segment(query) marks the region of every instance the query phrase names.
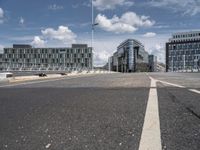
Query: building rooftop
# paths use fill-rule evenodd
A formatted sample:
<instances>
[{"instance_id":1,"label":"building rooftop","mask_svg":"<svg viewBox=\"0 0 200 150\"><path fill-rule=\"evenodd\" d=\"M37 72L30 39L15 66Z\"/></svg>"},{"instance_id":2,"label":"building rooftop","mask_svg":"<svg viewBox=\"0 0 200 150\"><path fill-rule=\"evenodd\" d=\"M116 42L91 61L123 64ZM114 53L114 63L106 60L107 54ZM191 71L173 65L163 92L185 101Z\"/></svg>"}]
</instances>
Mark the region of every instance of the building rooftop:
<instances>
[{"instance_id":1,"label":"building rooftop","mask_svg":"<svg viewBox=\"0 0 200 150\"><path fill-rule=\"evenodd\" d=\"M27 44L13 44L13 48L32 48L32 46Z\"/></svg>"},{"instance_id":2,"label":"building rooftop","mask_svg":"<svg viewBox=\"0 0 200 150\"><path fill-rule=\"evenodd\" d=\"M180 32L172 34L172 37L168 40L171 42L185 42L183 41L187 42L186 41L196 40L200 40L200 31L191 31L189 32Z\"/></svg>"},{"instance_id":3,"label":"building rooftop","mask_svg":"<svg viewBox=\"0 0 200 150\"><path fill-rule=\"evenodd\" d=\"M72 48L88 48L87 44L72 44Z\"/></svg>"},{"instance_id":4,"label":"building rooftop","mask_svg":"<svg viewBox=\"0 0 200 150\"><path fill-rule=\"evenodd\" d=\"M124 41L117 47L118 49L122 47L128 43L128 42L132 42L136 43L136 44L141 46L144 47L144 45L139 41L135 39L128 39Z\"/></svg>"}]
</instances>

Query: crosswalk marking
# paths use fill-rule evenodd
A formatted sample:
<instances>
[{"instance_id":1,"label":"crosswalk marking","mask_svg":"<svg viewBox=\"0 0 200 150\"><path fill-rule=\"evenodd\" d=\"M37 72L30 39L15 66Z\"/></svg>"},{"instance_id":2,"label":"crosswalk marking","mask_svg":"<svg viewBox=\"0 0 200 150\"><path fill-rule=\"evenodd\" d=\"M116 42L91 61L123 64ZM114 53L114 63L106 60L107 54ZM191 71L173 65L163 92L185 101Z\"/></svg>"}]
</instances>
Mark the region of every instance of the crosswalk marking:
<instances>
[{"instance_id":1,"label":"crosswalk marking","mask_svg":"<svg viewBox=\"0 0 200 150\"><path fill-rule=\"evenodd\" d=\"M140 141L139 150L160 150L162 149L161 142L160 123L159 114L158 102L158 99L156 85L156 80L152 78L150 78L151 80L151 86L149 94L148 104L147 105L145 117L142 133Z\"/></svg>"}]
</instances>

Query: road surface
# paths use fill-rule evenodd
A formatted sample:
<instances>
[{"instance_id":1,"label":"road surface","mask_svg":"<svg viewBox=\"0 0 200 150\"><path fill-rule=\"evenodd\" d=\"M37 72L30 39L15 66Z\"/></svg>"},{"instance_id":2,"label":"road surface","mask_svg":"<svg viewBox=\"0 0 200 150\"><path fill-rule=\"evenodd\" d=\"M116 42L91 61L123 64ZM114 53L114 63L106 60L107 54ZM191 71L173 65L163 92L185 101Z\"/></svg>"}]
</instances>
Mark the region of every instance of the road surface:
<instances>
[{"instance_id":1,"label":"road surface","mask_svg":"<svg viewBox=\"0 0 200 150\"><path fill-rule=\"evenodd\" d=\"M147 73L124 74L117 73L113 74L90 75L82 77L68 77L57 80L38 81L28 82L6 85L0 84L0 150L38 150L42 149L63 150L141 150L149 148L154 150L158 149L175 150L200 150L200 73Z\"/></svg>"}]
</instances>

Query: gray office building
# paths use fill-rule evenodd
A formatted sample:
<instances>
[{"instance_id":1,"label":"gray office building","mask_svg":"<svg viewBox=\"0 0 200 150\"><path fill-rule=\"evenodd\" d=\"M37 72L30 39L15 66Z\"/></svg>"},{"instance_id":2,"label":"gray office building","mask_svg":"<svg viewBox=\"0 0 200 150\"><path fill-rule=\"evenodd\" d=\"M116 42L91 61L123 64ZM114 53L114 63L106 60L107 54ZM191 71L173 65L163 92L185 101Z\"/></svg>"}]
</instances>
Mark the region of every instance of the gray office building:
<instances>
[{"instance_id":1,"label":"gray office building","mask_svg":"<svg viewBox=\"0 0 200 150\"><path fill-rule=\"evenodd\" d=\"M32 46L28 45L13 45L13 48L4 48L4 52L1 56L1 64L0 66L1 70L75 70L80 69L89 70L93 68L93 57L92 48L87 46L86 44L72 44L72 47L66 48L33 48Z\"/></svg>"},{"instance_id":2,"label":"gray office building","mask_svg":"<svg viewBox=\"0 0 200 150\"><path fill-rule=\"evenodd\" d=\"M112 59L112 64L110 65L113 70L113 71L122 72L131 72L142 71L146 71L148 67L148 54L145 50L143 44L138 41L134 39L128 39L121 43L117 48L117 52L114 53Z\"/></svg>"},{"instance_id":3,"label":"gray office building","mask_svg":"<svg viewBox=\"0 0 200 150\"><path fill-rule=\"evenodd\" d=\"M191 32L186 32L176 33L172 35L172 38L170 38L168 43L166 43L166 71L169 72L199 72L200 70L200 31L193 31Z\"/></svg>"},{"instance_id":4,"label":"gray office building","mask_svg":"<svg viewBox=\"0 0 200 150\"><path fill-rule=\"evenodd\" d=\"M149 72L156 72L157 70L157 56L153 55L149 55Z\"/></svg>"}]
</instances>

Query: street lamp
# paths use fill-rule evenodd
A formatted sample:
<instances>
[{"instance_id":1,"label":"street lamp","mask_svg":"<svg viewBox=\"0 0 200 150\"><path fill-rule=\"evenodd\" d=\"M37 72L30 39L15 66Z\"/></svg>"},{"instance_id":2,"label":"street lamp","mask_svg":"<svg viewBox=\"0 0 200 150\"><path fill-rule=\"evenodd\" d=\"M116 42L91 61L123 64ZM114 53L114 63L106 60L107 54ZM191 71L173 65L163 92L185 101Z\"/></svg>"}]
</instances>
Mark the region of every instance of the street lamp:
<instances>
[{"instance_id":1,"label":"street lamp","mask_svg":"<svg viewBox=\"0 0 200 150\"><path fill-rule=\"evenodd\" d=\"M93 44L94 44L94 28L95 28L95 26L97 26L98 25L98 23L94 23L94 5L93 5L93 0L92 1L91 3L92 3L92 33L91 33L91 46L93 50ZM92 65L92 70L93 70L93 65ZM93 63L92 63L93 64Z\"/></svg>"}]
</instances>

